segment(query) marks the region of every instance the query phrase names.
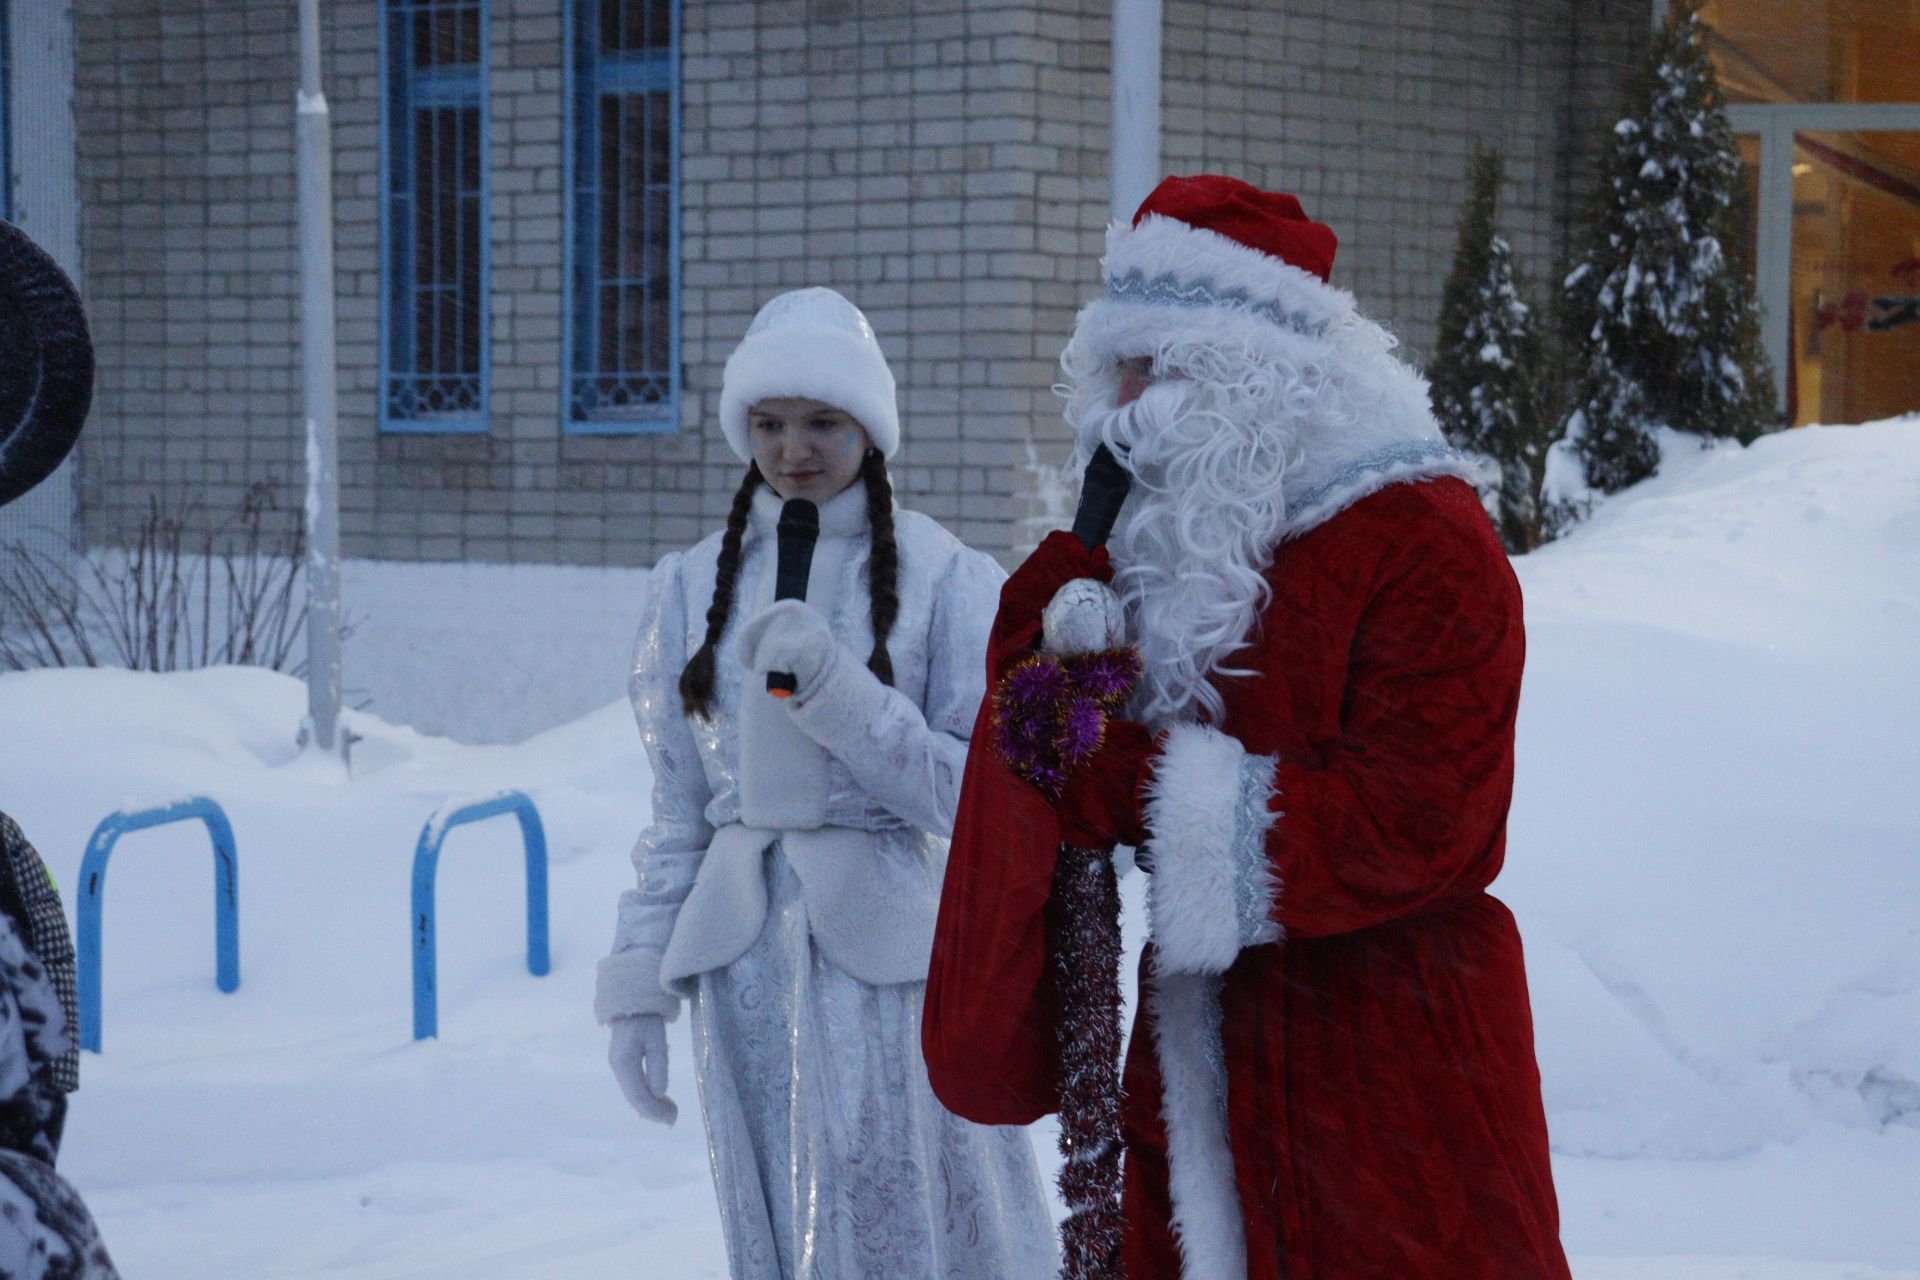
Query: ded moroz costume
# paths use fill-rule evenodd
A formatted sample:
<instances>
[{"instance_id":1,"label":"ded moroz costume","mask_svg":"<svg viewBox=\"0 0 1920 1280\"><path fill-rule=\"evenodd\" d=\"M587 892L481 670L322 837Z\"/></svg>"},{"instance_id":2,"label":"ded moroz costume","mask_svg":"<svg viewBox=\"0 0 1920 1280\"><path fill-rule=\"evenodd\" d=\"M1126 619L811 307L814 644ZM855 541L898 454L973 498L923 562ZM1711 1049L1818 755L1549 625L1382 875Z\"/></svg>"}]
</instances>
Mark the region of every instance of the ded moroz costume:
<instances>
[{"instance_id":1,"label":"ded moroz costume","mask_svg":"<svg viewBox=\"0 0 1920 1280\"><path fill-rule=\"evenodd\" d=\"M1133 488L1109 547L1091 552L1067 534L1052 534L1007 583L989 643L989 678L1007 672L1037 644L1042 611L1068 581L1110 581L1143 665L1130 710L1055 799L1015 776L990 748L991 701L974 731L938 924L923 1033L934 1089L956 1112L985 1122L1028 1122L1056 1106L1058 990L1048 960L1057 845L1137 844L1150 874L1142 1007L1124 1064L1125 1264L1130 1280L1565 1280L1520 941L1509 911L1486 891L1502 865L1524 642L1518 584L1469 482L1473 466L1444 445L1418 375L1391 355L1392 339L1327 282L1336 241L1293 200L1227 178L1168 179L1107 241L1104 294L1084 310L1063 358L1083 457L1104 442L1132 473Z\"/></svg>"}]
</instances>

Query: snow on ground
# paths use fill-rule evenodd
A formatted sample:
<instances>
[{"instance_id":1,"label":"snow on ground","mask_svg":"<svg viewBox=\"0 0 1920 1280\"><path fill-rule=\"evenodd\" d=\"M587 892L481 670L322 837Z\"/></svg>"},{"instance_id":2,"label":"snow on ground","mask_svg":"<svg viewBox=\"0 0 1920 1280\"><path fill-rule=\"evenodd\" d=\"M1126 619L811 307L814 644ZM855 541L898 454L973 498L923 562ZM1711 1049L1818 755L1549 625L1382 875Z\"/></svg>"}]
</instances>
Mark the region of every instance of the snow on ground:
<instances>
[{"instance_id":1,"label":"snow on ground","mask_svg":"<svg viewBox=\"0 0 1920 1280\"><path fill-rule=\"evenodd\" d=\"M590 993L634 835L646 821L647 767L624 706L612 702L514 745L465 746L357 712L353 774L293 749L305 690L271 672L220 669L168 676L56 671L0 676L0 804L24 825L72 900L89 831L112 809L207 793L227 806L240 848L242 987L231 996L214 989L211 861L204 833L188 826L133 833L115 851L105 898L104 1054L86 1056L61 1166L85 1192L129 1280L277 1277L522 1279L725 1275L683 1020L669 1030L682 1122L668 1131L635 1120L608 1077ZM1671 455L1664 475L1606 506L1575 536L1520 561L1531 638L1508 872L1498 887L1526 934L1566 1238L1580 1280L1920 1280L1920 815L1912 799L1920 746L1920 421L1772 436L1755 447ZM499 696L470 738L558 720L618 692L632 574L410 566L371 570L353 610L381 609L359 639L390 692L373 706L394 719ZM525 972L518 831L504 818L449 833L439 880L440 1039L412 1043L407 909L412 852L422 824L447 798L521 787L540 805L552 853L552 974ZM566 690L536 679L503 694L487 675L536 660L574 667ZM419 628L401 606L434 602ZM1136 939L1140 881L1127 882ZM542 637L595 637L563 651ZM1052 1131L1034 1133L1050 1169Z\"/></svg>"},{"instance_id":2,"label":"snow on ground","mask_svg":"<svg viewBox=\"0 0 1920 1280\"><path fill-rule=\"evenodd\" d=\"M587 714L623 694L646 569L563 566L503 566L347 560L342 565L342 595L352 629L342 650L345 700L389 722L468 743L514 743Z\"/></svg>"}]
</instances>

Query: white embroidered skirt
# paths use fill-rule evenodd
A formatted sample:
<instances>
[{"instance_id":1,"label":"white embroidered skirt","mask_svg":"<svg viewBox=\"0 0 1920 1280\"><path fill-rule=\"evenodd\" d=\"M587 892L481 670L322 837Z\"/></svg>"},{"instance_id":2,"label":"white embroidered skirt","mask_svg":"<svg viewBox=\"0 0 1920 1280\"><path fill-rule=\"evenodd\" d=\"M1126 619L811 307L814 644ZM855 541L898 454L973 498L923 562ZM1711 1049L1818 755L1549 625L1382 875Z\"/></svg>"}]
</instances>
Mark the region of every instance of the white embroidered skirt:
<instances>
[{"instance_id":1,"label":"white embroidered skirt","mask_svg":"<svg viewBox=\"0 0 1920 1280\"><path fill-rule=\"evenodd\" d=\"M948 1113L931 1092L919 1044L923 983L869 986L830 963L813 944L797 878L776 845L768 854L770 910L760 938L739 961L700 977L692 1004L696 1069L733 1280L987 1280L1051 1277L1058 1269L1055 1237L1028 1134L1022 1129L974 1125Z\"/></svg>"}]
</instances>

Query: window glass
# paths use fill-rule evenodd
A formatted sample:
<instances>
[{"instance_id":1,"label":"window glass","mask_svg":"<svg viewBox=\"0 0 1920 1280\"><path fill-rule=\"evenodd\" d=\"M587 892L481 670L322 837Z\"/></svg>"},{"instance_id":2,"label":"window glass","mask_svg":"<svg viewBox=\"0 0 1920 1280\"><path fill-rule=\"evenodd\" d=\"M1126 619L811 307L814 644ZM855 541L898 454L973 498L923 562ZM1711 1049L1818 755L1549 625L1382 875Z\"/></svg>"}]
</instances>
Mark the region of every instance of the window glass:
<instances>
[{"instance_id":1,"label":"window glass","mask_svg":"<svg viewBox=\"0 0 1920 1280\"><path fill-rule=\"evenodd\" d=\"M1707 0L1700 12L1709 30L1709 43L1729 102L1920 102L1920 4L1909 0Z\"/></svg>"},{"instance_id":2,"label":"window glass","mask_svg":"<svg viewBox=\"0 0 1920 1280\"><path fill-rule=\"evenodd\" d=\"M1800 133L1795 137L1792 237L1792 359L1788 390L1795 423L1872 421L1920 409L1920 133L1869 132L1865 133Z\"/></svg>"},{"instance_id":3,"label":"window glass","mask_svg":"<svg viewBox=\"0 0 1920 1280\"><path fill-rule=\"evenodd\" d=\"M420 430L484 430L486 425L486 281L484 0L387 0L388 69L385 359L383 421L391 428Z\"/></svg>"},{"instance_id":4,"label":"window glass","mask_svg":"<svg viewBox=\"0 0 1920 1280\"><path fill-rule=\"evenodd\" d=\"M574 0L572 304L567 418L571 427L607 430L670 429L677 423L675 353L678 318L674 250L677 62L671 0Z\"/></svg>"}]
</instances>

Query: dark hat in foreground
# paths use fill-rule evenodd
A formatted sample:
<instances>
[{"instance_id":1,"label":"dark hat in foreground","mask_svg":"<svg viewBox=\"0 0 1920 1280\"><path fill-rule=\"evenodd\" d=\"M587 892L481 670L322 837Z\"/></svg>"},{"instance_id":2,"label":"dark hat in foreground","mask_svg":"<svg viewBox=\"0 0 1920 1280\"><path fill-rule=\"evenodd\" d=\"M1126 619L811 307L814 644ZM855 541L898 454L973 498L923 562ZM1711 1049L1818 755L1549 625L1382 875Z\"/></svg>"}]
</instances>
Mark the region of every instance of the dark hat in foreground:
<instances>
[{"instance_id":1,"label":"dark hat in foreground","mask_svg":"<svg viewBox=\"0 0 1920 1280\"><path fill-rule=\"evenodd\" d=\"M55 261L13 224L0 220L0 505L23 495L56 469L72 448L85 421L90 404L94 367L93 349L77 291Z\"/></svg>"}]
</instances>

